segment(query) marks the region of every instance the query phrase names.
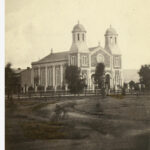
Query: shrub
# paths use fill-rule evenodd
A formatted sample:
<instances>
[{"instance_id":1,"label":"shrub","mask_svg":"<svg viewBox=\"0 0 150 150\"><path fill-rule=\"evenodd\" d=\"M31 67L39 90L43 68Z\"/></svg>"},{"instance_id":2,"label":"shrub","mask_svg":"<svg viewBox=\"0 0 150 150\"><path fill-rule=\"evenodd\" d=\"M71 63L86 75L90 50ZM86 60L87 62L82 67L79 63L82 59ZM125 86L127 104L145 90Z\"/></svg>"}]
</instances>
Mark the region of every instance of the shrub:
<instances>
[{"instance_id":1,"label":"shrub","mask_svg":"<svg viewBox=\"0 0 150 150\"><path fill-rule=\"evenodd\" d=\"M53 90L54 89L53 86L49 86L45 89L48 90Z\"/></svg>"},{"instance_id":2,"label":"shrub","mask_svg":"<svg viewBox=\"0 0 150 150\"><path fill-rule=\"evenodd\" d=\"M60 86L61 85L57 86L57 90L61 90L63 88Z\"/></svg>"},{"instance_id":3,"label":"shrub","mask_svg":"<svg viewBox=\"0 0 150 150\"><path fill-rule=\"evenodd\" d=\"M44 86L39 85L37 88L38 91L44 91Z\"/></svg>"},{"instance_id":4,"label":"shrub","mask_svg":"<svg viewBox=\"0 0 150 150\"><path fill-rule=\"evenodd\" d=\"M28 89L29 92L33 92L34 90L34 89L31 85Z\"/></svg>"}]
</instances>

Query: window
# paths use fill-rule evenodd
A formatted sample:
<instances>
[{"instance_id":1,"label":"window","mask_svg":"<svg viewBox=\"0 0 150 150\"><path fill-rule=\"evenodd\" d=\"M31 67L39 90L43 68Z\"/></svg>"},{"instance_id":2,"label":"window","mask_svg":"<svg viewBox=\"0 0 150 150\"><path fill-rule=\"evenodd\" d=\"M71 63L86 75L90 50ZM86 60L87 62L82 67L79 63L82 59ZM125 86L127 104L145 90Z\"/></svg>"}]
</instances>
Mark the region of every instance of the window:
<instances>
[{"instance_id":1,"label":"window","mask_svg":"<svg viewBox=\"0 0 150 150\"><path fill-rule=\"evenodd\" d=\"M115 60L114 63L115 67L120 67L120 60L119 56L115 56Z\"/></svg>"},{"instance_id":2,"label":"window","mask_svg":"<svg viewBox=\"0 0 150 150\"><path fill-rule=\"evenodd\" d=\"M84 34L82 34L82 39L84 42Z\"/></svg>"},{"instance_id":3,"label":"window","mask_svg":"<svg viewBox=\"0 0 150 150\"><path fill-rule=\"evenodd\" d=\"M75 56L71 56L71 65L76 65L76 57Z\"/></svg>"},{"instance_id":4,"label":"window","mask_svg":"<svg viewBox=\"0 0 150 150\"><path fill-rule=\"evenodd\" d=\"M110 37L110 43L112 43L112 37Z\"/></svg>"},{"instance_id":5,"label":"window","mask_svg":"<svg viewBox=\"0 0 150 150\"><path fill-rule=\"evenodd\" d=\"M115 70L115 77L116 83L119 83L120 79L120 77L119 70Z\"/></svg>"},{"instance_id":6,"label":"window","mask_svg":"<svg viewBox=\"0 0 150 150\"><path fill-rule=\"evenodd\" d=\"M78 32L77 37L78 35L78 42L80 40L80 36Z\"/></svg>"},{"instance_id":7,"label":"window","mask_svg":"<svg viewBox=\"0 0 150 150\"><path fill-rule=\"evenodd\" d=\"M100 63L104 63L104 56L100 54L98 54L97 57L97 62Z\"/></svg>"},{"instance_id":8,"label":"window","mask_svg":"<svg viewBox=\"0 0 150 150\"><path fill-rule=\"evenodd\" d=\"M88 64L88 61L87 56L82 56L82 65L84 66Z\"/></svg>"}]
</instances>

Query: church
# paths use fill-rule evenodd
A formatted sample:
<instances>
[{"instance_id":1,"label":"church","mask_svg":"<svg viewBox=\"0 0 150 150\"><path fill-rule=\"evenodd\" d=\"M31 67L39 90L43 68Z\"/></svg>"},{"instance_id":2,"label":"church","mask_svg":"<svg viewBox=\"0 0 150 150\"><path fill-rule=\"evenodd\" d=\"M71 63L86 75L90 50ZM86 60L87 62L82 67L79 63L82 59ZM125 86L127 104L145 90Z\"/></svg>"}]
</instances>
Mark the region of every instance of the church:
<instances>
[{"instance_id":1,"label":"church","mask_svg":"<svg viewBox=\"0 0 150 150\"><path fill-rule=\"evenodd\" d=\"M93 89L95 88L93 76L97 63L104 63L105 67L105 77L107 81L109 89L117 88L116 89L120 88L123 84L122 65L121 51L120 50L118 46L118 34L115 29L110 26L106 31L104 36L105 38L105 44L104 48L99 44L98 46L94 47L88 47L87 44L86 39L86 35L87 31L85 29L83 25L78 22L73 28L72 33L72 43L70 47L69 51L60 52L58 53L54 53L51 49L51 53L45 57L36 62L32 62L32 66L31 81L33 87L37 87L39 85L43 86L46 92L49 86L50 87L55 90L57 90L63 88L67 89L67 85L65 81L65 71L66 65L73 65L78 66L81 70L81 77L85 78L86 80L87 88L89 89Z\"/></svg>"}]
</instances>

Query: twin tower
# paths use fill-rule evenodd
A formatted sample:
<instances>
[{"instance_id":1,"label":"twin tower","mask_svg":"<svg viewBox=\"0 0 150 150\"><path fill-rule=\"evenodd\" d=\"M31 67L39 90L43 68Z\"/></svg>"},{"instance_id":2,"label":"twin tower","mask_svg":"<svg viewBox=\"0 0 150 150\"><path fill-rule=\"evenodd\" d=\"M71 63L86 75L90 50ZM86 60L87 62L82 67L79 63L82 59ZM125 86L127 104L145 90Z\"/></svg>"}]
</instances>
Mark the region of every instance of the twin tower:
<instances>
[{"instance_id":1,"label":"twin tower","mask_svg":"<svg viewBox=\"0 0 150 150\"><path fill-rule=\"evenodd\" d=\"M75 53L85 53L89 52L89 49L86 42L86 31L84 27L82 26L84 25L79 24L79 21L78 24L74 26L73 30L72 31L72 44L70 50L70 52ZM110 27L106 30L105 37L105 47L104 49L110 53L113 54L121 54L121 53L118 46L118 35L115 29L111 27L111 24Z\"/></svg>"},{"instance_id":2,"label":"twin tower","mask_svg":"<svg viewBox=\"0 0 150 150\"><path fill-rule=\"evenodd\" d=\"M94 74L97 63L103 62L105 65L106 75L110 76L109 77L109 85L112 89L113 87L117 88L121 87L123 83L122 72L122 67L121 54L120 50L118 46L118 35L115 29L110 26L106 31L104 37L105 35L105 44L104 48L99 45L90 49L87 45L86 38L86 31L84 27L79 23L73 27L72 34L72 44L69 53L69 57L68 61L69 65L75 65L81 68L81 72L84 77L86 77L88 85L89 86L91 87L92 83L92 74Z\"/></svg>"}]
</instances>

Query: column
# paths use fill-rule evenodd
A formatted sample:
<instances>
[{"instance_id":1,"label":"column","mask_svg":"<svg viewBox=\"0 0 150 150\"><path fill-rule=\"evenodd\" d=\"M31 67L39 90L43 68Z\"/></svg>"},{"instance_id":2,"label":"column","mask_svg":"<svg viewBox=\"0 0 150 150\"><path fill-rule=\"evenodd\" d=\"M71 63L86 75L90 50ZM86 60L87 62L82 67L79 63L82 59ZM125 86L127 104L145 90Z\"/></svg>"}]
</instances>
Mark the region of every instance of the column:
<instances>
[{"instance_id":1,"label":"column","mask_svg":"<svg viewBox=\"0 0 150 150\"><path fill-rule=\"evenodd\" d=\"M48 82L47 78L48 74L47 70L47 66L45 66L45 92L48 84L47 82Z\"/></svg>"},{"instance_id":2,"label":"column","mask_svg":"<svg viewBox=\"0 0 150 150\"><path fill-rule=\"evenodd\" d=\"M55 85L55 66L51 67L53 68L53 88L55 89L56 88Z\"/></svg>"},{"instance_id":3,"label":"column","mask_svg":"<svg viewBox=\"0 0 150 150\"><path fill-rule=\"evenodd\" d=\"M121 69L121 85L122 87L124 82L123 77L123 73Z\"/></svg>"},{"instance_id":4,"label":"column","mask_svg":"<svg viewBox=\"0 0 150 150\"><path fill-rule=\"evenodd\" d=\"M110 89L113 89L113 75L111 75L110 78Z\"/></svg>"},{"instance_id":5,"label":"column","mask_svg":"<svg viewBox=\"0 0 150 150\"><path fill-rule=\"evenodd\" d=\"M89 54L89 67L91 71L91 54Z\"/></svg>"},{"instance_id":6,"label":"column","mask_svg":"<svg viewBox=\"0 0 150 150\"><path fill-rule=\"evenodd\" d=\"M90 89L91 87L91 71L89 70L86 72L88 73L87 78L88 76L88 87L86 88Z\"/></svg>"},{"instance_id":7,"label":"column","mask_svg":"<svg viewBox=\"0 0 150 150\"><path fill-rule=\"evenodd\" d=\"M34 87L34 70L35 69L31 68L31 86Z\"/></svg>"},{"instance_id":8,"label":"column","mask_svg":"<svg viewBox=\"0 0 150 150\"><path fill-rule=\"evenodd\" d=\"M63 67L64 66L60 65L60 76L61 88L63 85Z\"/></svg>"},{"instance_id":9,"label":"column","mask_svg":"<svg viewBox=\"0 0 150 150\"><path fill-rule=\"evenodd\" d=\"M38 67L38 72L39 84L39 86L41 82L40 79L41 81L40 76L40 67Z\"/></svg>"},{"instance_id":10,"label":"column","mask_svg":"<svg viewBox=\"0 0 150 150\"><path fill-rule=\"evenodd\" d=\"M71 65L70 60L70 53L68 56L68 64Z\"/></svg>"},{"instance_id":11,"label":"column","mask_svg":"<svg viewBox=\"0 0 150 150\"><path fill-rule=\"evenodd\" d=\"M77 53L77 66L80 67L80 55L81 54Z\"/></svg>"}]
</instances>

